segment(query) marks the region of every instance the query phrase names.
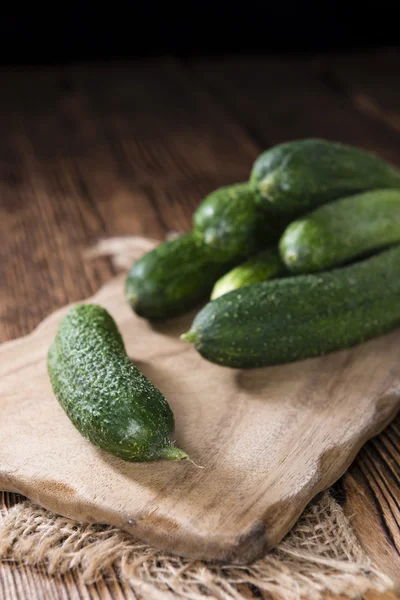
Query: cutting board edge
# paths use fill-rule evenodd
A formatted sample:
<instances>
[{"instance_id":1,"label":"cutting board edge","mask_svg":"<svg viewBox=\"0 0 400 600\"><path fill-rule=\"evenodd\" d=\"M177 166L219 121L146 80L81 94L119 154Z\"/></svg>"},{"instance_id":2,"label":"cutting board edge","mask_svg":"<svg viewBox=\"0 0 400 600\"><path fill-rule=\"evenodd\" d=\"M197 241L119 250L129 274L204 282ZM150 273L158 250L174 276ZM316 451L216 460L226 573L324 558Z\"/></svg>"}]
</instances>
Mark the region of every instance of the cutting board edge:
<instances>
[{"instance_id":1,"label":"cutting board edge","mask_svg":"<svg viewBox=\"0 0 400 600\"><path fill-rule=\"evenodd\" d=\"M275 548L292 528L308 504L319 494L334 484L347 470L364 444L377 435L388 425L400 410L400 396L391 409L377 421L371 420L362 437L357 439L347 451L348 456L341 468L337 469L331 455L332 451L328 449L319 457L317 469L308 486L304 488L296 495L285 501L279 501L268 508L261 518L254 520L246 530L239 532L234 536L227 535L222 544L220 533L216 537L216 541L196 534L194 538L186 532L182 539L171 536L171 524L161 516L157 518L159 527L155 527L151 515L149 519L138 516L126 515L124 520L110 507L97 507L83 496L75 495L74 500L68 505L69 511L59 510L59 495L47 495L45 499L33 496L23 484L16 482L13 476L0 472L0 488L12 492L19 493L33 502L55 514L77 521L118 527L139 540L154 546L163 551L190 559L202 560L210 562L247 565L261 558L267 552ZM289 516L283 529L280 522L279 533L269 527L268 520L274 521L273 516L276 511L284 512L289 508L289 504L297 509L287 513ZM82 513L82 506L87 516L86 520L79 517ZM331 469L323 469L326 462L331 463ZM343 456L343 450L339 447L334 449ZM103 512L107 517L105 521L102 516Z\"/></svg>"}]
</instances>

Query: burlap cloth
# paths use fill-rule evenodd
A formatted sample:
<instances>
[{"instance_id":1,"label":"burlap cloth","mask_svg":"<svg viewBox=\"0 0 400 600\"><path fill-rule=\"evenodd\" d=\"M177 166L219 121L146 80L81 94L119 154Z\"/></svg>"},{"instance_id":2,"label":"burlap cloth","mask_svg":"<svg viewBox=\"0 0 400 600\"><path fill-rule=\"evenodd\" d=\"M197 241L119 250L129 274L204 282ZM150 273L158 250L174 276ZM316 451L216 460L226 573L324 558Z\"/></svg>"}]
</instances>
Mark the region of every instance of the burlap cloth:
<instances>
[{"instance_id":1,"label":"burlap cloth","mask_svg":"<svg viewBox=\"0 0 400 600\"><path fill-rule=\"evenodd\" d=\"M28 501L19 502L10 509L4 508L0 511L0 559L32 565L44 566L50 574L72 570L87 583L94 581L100 576L115 577L128 581L134 590L150 600L195 599L238 600L246 597L240 592L242 584L251 585L255 596L277 598L284 600L296 600L300 598L318 600L328 593L354 598L371 591L384 591L394 588L391 579L374 566L358 543L346 517L331 493L327 490L309 505L294 527L277 548L251 566L214 565L183 559L156 550L114 527L79 523L51 513ZM125 269L145 251L153 247L157 241L134 237L105 240L89 252L90 257L109 255L117 269Z\"/></svg>"}]
</instances>

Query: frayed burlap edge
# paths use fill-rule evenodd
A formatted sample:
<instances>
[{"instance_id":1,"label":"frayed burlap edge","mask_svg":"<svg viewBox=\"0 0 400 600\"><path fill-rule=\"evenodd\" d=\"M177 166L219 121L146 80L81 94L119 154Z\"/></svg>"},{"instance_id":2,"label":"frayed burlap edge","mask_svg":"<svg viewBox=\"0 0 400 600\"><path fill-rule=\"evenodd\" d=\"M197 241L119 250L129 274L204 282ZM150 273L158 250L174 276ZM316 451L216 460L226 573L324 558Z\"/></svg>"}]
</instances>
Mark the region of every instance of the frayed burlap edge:
<instances>
[{"instance_id":1,"label":"frayed burlap edge","mask_svg":"<svg viewBox=\"0 0 400 600\"><path fill-rule=\"evenodd\" d=\"M103 576L128 581L135 591L152 600L188 599L193 600L242 600L241 585L246 584L279 600L297 600L301 598L320 600L329 593L349 598L359 597L369 591L383 592L393 588L392 580L374 566L359 545L341 508L328 492L324 492L319 498L312 502L294 527L277 548L251 566L214 565L183 559L154 549L114 527L80 523L51 513L26 500L0 512L0 560L32 565L44 566L49 574L66 572L72 569L87 584ZM117 270L126 270L138 258L159 242L136 236L102 240L85 254L87 258L109 257ZM177 233L172 233L167 237L172 238Z\"/></svg>"},{"instance_id":2,"label":"frayed burlap edge","mask_svg":"<svg viewBox=\"0 0 400 600\"><path fill-rule=\"evenodd\" d=\"M329 493L325 492L319 499L310 505L292 530L277 548L252 565L242 567L227 565L214 566L203 562L186 560L154 549L115 527L79 523L52 513L27 501L15 505L8 511L3 510L0 528L0 558L30 565L44 565L48 573L64 573L72 569L88 584L102 576L118 578L129 582L133 589L149 598L164 600L174 598L195 600L195 599L241 600L240 584L248 584L281 600L296 600L300 598L319 600L327 593L350 597L360 596L369 591L383 591L393 588L392 580L374 567L359 545L340 507Z\"/></svg>"}]
</instances>

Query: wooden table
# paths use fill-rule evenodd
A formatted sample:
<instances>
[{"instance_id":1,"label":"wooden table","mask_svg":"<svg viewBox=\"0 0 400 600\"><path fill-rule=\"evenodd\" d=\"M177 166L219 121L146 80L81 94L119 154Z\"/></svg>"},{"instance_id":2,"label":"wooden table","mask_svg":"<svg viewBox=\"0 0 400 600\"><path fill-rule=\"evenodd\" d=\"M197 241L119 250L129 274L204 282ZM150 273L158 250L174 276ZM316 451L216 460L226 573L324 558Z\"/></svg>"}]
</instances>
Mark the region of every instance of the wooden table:
<instances>
[{"instance_id":1,"label":"wooden table","mask_svg":"<svg viewBox=\"0 0 400 600\"><path fill-rule=\"evenodd\" d=\"M1 308L0 342L29 333L47 314L68 302L80 300L94 293L114 272L107 258L90 263L82 260L82 250L102 236L133 234L161 237L169 230L189 230L191 214L203 196L219 186L247 179L254 158L265 148L288 139L317 136L363 146L400 166L400 53L392 49L374 53L317 57L226 58L180 61L170 58L127 63L0 70L0 254ZM400 578L400 418L381 435L367 444L338 486L360 542L383 570ZM51 578L25 567L0 564L0 597L9 600L20 599L135 598L128 585L104 583L86 587L77 582L73 575ZM3 493L3 505L19 499ZM248 598L257 597L248 589ZM395 597L388 593L379 598Z\"/></svg>"}]
</instances>

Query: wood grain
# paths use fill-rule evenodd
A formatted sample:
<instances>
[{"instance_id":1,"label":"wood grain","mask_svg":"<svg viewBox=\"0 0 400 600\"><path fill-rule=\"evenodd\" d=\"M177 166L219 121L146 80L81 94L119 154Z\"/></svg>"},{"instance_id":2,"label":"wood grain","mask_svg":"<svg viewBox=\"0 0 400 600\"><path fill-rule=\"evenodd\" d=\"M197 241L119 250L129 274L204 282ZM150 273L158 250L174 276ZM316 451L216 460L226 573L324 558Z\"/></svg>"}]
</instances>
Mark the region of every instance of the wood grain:
<instances>
[{"instance_id":1,"label":"wood grain","mask_svg":"<svg viewBox=\"0 0 400 600\"><path fill-rule=\"evenodd\" d=\"M385 431L382 435L373 440L360 452L356 462L345 476L344 485L347 492L347 500L344 506L345 512L350 519L358 534L359 540L376 564L394 580L400 594L400 572L399 568L400 546L398 533L400 525L400 433L398 423L394 422ZM366 514L373 517L365 520ZM375 540L374 544L370 544L371 539Z\"/></svg>"},{"instance_id":2,"label":"wood grain","mask_svg":"<svg viewBox=\"0 0 400 600\"><path fill-rule=\"evenodd\" d=\"M356 109L370 120L374 120L384 124L394 138L400 131L400 83L398 75L400 68L400 53L398 49L387 49L378 53L371 52L343 57L336 57L331 66L326 59L325 63L331 74L331 81L352 104Z\"/></svg>"},{"instance_id":3,"label":"wood grain","mask_svg":"<svg viewBox=\"0 0 400 600\"><path fill-rule=\"evenodd\" d=\"M104 235L139 233L156 237L167 230L189 227L191 211L203 194L217 186L244 178L259 150L272 142L301 135L321 135L364 145L399 163L397 138L387 134L388 122L373 123L374 117L360 111L348 95L354 81L385 112L398 112L396 51L390 57L355 55L314 61L317 68L307 59L286 57L282 70L263 61L260 78L260 58L254 64L255 77L243 80L244 61L211 60L202 63L202 73L171 60L114 65L41 69L0 70L0 121L2 133L0 151L0 341L11 339L29 332L51 311L92 293L113 274L107 258L89 264L80 259L82 248ZM0 576L7 598L26 598L28 588L31 599L48 598L53 579L35 576L29 589L26 577L30 569L0 563ZM110 597L106 584L76 592L70 578L59 577L51 593L56 597ZM364 523L376 523L375 494L369 487L369 502L362 506ZM373 556L379 554L378 536L385 535L385 526L366 543ZM115 597L134 598L133 592L124 587ZM394 477L389 480L390 490L399 490ZM358 60L362 62L362 80L358 77ZM211 76L217 85L209 86ZM344 68L349 61L351 72Z\"/></svg>"},{"instance_id":4,"label":"wood grain","mask_svg":"<svg viewBox=\"0 0 400 600\"><path fill-rule=\"evenodd\" d=\"M375 152L396 164L400 164L400 154L397 137L381 122L362 114L339 85L335 70L336 61L323 58L261 58L254 59L250 58L234 59L228 58L211 65L207 62L197 60L189 64L212 93L230 108L231 112L246 128L262 149L291 139L315 136L361 146Z\"/></svg>"},{"instance_id":5,"label":"wood grain","mask_svg":"<svg viewBox=\"0 0 400 600\"><path fill-rule=\"evenodd\" d=\"M3 188L2 203L1 237L10 241L0 247L0 276L4 284L1 300L2 339L15 337L28 331L56 307L91 294L112 274L107 260L90 267L81 260L82 249L100 236L130 233L160 238L169 230L189 229L193 210L203 195L221 185L246 178L258 150L237 124L199 87L187 80L181 68L172 61L149 61L132 67L116 64L105 70L98 67L34 70L23 74L6 72L3 76L0 121L4 137L0 150L0 180ZM15 302L15 297L24 297L28 293L40 302Z\"/></svg>"},{"instance_id":6,"label":"wood grain","mask_svg":"<svg viewBox=\"0 0 400 600\"><path fill-rule=\"evenodd\" d=\"M394 416L400 407L400 374L398 368L399 331L348 351L282 366L245 371L222 368L201 358L193 348L178 338L186 330L193 314L156 326L133 314L123 294L125 275L113 279L88 301L102 305L113 315L123 336L129 356L167 397L176 418L176 444L185 450L203 470L188 462L128 463L97 449L77 432L54 398L47 373L46 358L60 320L69 311L69 305L47 317L33 334L0 346L1 412L0 487L22 494L52 511L80 521L104 523L118 526L156 547L190 558L246 564L258 558L281 541L313 497L336 481L346 470L365 441L380 432Z\"/></svg>"}]
</instances>

